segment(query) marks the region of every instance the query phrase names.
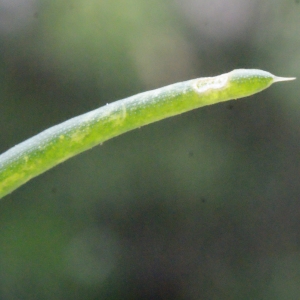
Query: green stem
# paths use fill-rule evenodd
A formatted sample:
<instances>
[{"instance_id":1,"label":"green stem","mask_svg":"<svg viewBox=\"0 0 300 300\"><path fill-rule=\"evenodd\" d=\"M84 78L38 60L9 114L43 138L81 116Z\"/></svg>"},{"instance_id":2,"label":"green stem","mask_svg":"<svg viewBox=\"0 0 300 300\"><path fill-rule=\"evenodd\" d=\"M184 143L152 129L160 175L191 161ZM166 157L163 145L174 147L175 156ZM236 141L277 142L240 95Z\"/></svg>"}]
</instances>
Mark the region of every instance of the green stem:
<instances>
[{"instance_id":1,"label":"green stem","mask_svg":"<svg viewBox=\"0 0 300 300\"><path fill-rule=\"evenodd\" d=\"M196 79L168 86L136 95L107 105L52 127L8 150L0 156L0 199L32 178L73 156L91 148L96 145L128 131L162 119L166 118L200 107L228 100L249 96L266 88L276 81L290 80L293 78L280 78L262 70L249 70L239 69L220 76Z\"/></svg>"}]
</instances>

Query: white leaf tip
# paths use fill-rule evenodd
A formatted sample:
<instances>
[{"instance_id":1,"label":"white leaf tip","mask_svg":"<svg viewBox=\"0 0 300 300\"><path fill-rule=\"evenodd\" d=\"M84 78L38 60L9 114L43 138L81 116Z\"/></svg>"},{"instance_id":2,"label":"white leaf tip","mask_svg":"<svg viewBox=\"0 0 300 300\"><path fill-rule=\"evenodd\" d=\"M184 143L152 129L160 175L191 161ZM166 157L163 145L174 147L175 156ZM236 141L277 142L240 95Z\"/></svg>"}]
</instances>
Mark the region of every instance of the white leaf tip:
<instances>
[{"instance_id":1,"label":"white leaf tip","mask_svg":"<svg viewBox=\"0 0 300 300\"><path fill-rule=\"evenodd\" d=\"M295 80L297 78L295 77L280 77L274 76L274 82L278 82L287 81Z\"/></svg>"}]
</instances>

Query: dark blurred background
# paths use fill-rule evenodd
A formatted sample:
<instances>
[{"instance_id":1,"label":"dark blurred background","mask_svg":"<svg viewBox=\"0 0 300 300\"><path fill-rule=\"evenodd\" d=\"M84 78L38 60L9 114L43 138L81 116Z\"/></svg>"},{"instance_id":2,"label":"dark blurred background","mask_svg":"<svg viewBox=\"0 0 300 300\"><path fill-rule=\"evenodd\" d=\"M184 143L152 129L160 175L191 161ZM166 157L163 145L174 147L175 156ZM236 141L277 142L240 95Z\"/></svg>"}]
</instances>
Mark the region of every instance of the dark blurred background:
<instances>
[{"instance_id":1,"label":"dark blurred background","mask_svg":"<svg viewBox=\"0 0 300 300\"><path fill-rule=\"evenodd\" d=\"M35 299L262 299L300 299L300 152L300 93L299 80L278 84L259 94L236 102L232 101L200 109L135 130L105 143L66 162L36 178L0 201L0 300ZM198 77L219 75L237 68L260 68L281 76L300 76L300 0L294 0L163 0L102 1L98 0L0 0L0 148L1 152L55 124L113 101L147 90Z\"/></svg>"}]
</instances>

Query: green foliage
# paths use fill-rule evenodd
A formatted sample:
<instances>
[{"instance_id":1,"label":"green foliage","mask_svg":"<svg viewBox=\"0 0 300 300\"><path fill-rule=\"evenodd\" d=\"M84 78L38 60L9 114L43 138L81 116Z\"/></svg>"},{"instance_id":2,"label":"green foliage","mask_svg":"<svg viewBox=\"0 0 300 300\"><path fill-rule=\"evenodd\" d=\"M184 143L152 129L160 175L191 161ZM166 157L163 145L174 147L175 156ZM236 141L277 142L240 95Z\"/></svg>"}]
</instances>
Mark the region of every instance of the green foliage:
<instances>
[{"instance_id":1,"label":"green foliage","mask_svg":"<svg viewBox=\"0 0 300 300\"><path fill-rule=\"evenodd\" d=\"M82 152L96 145L123 133L150 123L206 105L243 97L251 95L268 87L274 82L290 80L295 78L281 78L260 70L248 70L240 69L220 76L193 80L168 86L160 89L147 92L116 102L72 119L45 131L13 148L0 156L0 198L4 196L32 178L73 156Z\"/></svg>"},{"instance_id":2,"label":"green foliage","mask_svg":"<svg viewBox=\"0 0 300 300\"><path fill-rule=\"evenodd\" d=\"M299 235L300 204L299 167L299 88L297 82L273 87L248 99L205 107L130 132L81 154L29 182L1 200L0 219L0 299L73 299L264 299L268 300L297 299L299 295L300 240ZM133 0L125 1L68 0L54 1L16 1L0 2L0 111L1 153L45 129L88 111L126 97L187 79L220 74L232 69L261 67L274 73L300 76L299 4L294 1L238 1L234 0L188 1Z\"/></svg>"}]
</instances>

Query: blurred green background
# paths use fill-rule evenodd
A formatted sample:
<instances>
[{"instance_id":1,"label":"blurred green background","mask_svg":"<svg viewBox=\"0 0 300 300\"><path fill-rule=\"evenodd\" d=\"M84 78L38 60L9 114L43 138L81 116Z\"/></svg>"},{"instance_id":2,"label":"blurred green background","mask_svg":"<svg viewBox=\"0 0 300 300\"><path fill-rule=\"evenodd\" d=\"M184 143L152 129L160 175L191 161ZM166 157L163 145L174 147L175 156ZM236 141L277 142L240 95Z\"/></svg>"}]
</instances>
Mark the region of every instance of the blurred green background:
<instances>
[{"instance_id":1,"label":"blurred green background","mask_svg":"<svg viewBox=\"0 0 300 300\"><path fill-rule=\"evenodd\" d=\"M299 80L278 85L252 97L200 109L127 133L70 160L27 183L0 202L0 300L24 299L268 299L300 299L300 152L300 93ZM281 76L300 76L300 0L163 0L111 0L0 0L0 148L1 152L55 124L113 101L147 90L198 77L219 75L237 68L260 68Z\"/></svg>"}]
</instances>

